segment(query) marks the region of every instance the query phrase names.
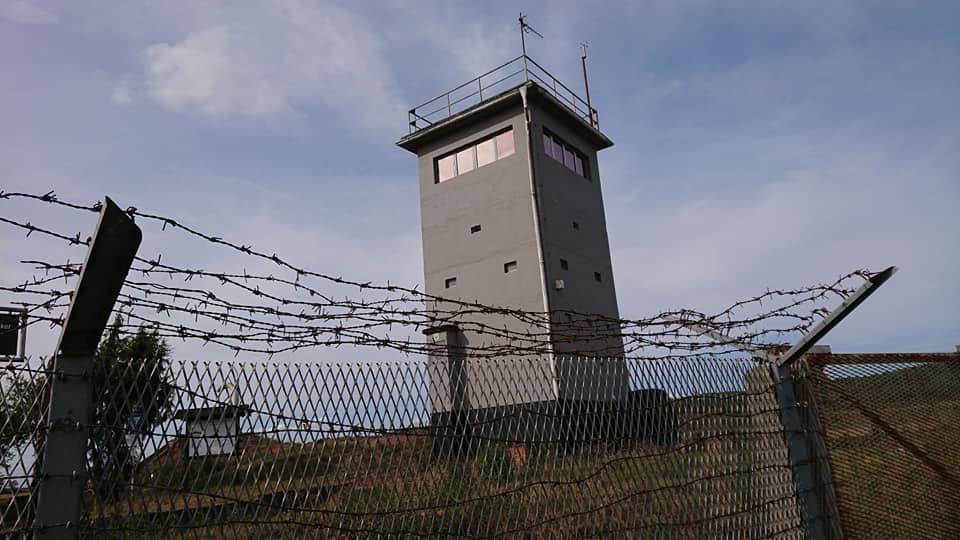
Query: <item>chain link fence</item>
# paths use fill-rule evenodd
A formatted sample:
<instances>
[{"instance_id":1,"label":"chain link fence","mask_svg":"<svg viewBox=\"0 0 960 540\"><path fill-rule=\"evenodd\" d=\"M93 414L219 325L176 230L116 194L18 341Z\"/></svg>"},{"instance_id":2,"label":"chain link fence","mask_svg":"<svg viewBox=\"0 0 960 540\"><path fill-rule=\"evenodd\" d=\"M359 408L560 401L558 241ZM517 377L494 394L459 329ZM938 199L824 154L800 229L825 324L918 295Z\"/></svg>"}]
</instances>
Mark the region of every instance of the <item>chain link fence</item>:
<instances>
[{"instance_id":1,"label":"chain link fence","mask_svg":"<svg viewBox=\"0 0 960 540\"><path fill-rule=\"evenodd\" d=\"M960 538L960 377L960 354L834 354L823 352L807 356L812 387L827 446L839 514L844 535L849 538Z\"/></svg>"},{"instance_id":2,"label":"chain link fence","mask_svg":"<svg viewBox=\"0 0 960 540\"><path fill-rule=\"evenodd\" d=\"M749 359L699 357L673 361L621 361L631 389L621 400L552 400L529 394L518 400L515 389L550 371L536 372L541 361L517 359L502 367L527 375L469 389L490 395L484 408L464 410L456 417L431 411L428 362L323 364L174 362L150 391L163 396L156 415L143 405L157 400L141 393L156 374L134 369L111 373L109 382L125 414L92 424L87 468L98 471L84 487L81 536L147 537L174 534L192 538L356 536L504 537L662 536L679 538L711 536L803 536L769 373ZM12 449L10 465L24 472L7 479L3 527L6 534L27 533L38 529L29 510L37 479L30 475L44 431L24 417L18 427L37 434ZM574 377L588 382L607 360L570 358ZM42 373L19 369L17 375L42 387ZM485 360L468 360L463 374L483 367ZM5 405L20 398L5 385ZM497 398L512 405L496 406Z\"/></svg>"},{"instance_id":3,"label":"chain link fence","mask_svg":"<svg viewBox=\"0 0 960 540\"><path fill-rule=\"evenodd\" d=\"M2 372L0 534L10 537L184 538L421 537L494 538L640 537L701 538L957 537L956 357L859 361L815 354L797 359L896 270L851 272L830 283L791 289L771 289L711 314L682 309L632 321L573 312L540 313L427 294L414 288L345 278L295 265L277 254L191 228L170 218L118 207L108 199L93 206L61 201L53 194L0 193L0 200L28 202L73 215L99 214L97 233L89 238L37 224L30 216L0 217L0 222L40 239L87 249L86 262L23 260L41 274L0 289L19 299L28 322L61 329L55 357L8 362ZM217 271L171 263L170 257L137 257L141 231L132 218L240 259ZM174 360L166 341L210 345L222 362ZM616 343L623 354L586 354L597 344ZM119 317L102 340L111 312Z\"/></svg>"}]
</instances>

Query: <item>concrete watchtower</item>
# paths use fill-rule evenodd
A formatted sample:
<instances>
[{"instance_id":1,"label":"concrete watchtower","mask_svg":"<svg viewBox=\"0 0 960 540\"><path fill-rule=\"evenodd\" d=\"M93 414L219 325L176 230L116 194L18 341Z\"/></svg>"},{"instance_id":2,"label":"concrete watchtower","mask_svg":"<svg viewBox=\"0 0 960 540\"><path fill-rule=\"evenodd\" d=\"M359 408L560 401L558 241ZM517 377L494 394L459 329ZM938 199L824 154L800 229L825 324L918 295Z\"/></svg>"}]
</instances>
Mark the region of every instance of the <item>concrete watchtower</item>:
<instances>
[{"instance_id":1,"label":"concrete watchtower","mask_svg":"<svg viewBox=\"0 0 960 540\"><path fill-rule=\"evenodd\" d=\"M470 410L522 403L563 400L620 400L627 393L627 377L621 362L575 374L578 370L566 356L623 357L623 346L615 320L619 318L602 197L597 152L614 144L598 128L596 111L532 60L524 55L410 111L410 133L396 144L418 155L425 283L427 294L534 312L550 312L549 337L551 353L539 355L545 369L529 371L492 361L470 364L455 376L460 382L449 387L430 381L434 413L464 407ZM504 339L465 328L462 333L446 336L472 348L504 345ZM516 319L490 314L470 316L494 327L523 332L530 328ZM524 391L492 393L480 387L513 385L524 386ZM569 328L579 328L573 339Z\"/></svg>"}]
</instances>

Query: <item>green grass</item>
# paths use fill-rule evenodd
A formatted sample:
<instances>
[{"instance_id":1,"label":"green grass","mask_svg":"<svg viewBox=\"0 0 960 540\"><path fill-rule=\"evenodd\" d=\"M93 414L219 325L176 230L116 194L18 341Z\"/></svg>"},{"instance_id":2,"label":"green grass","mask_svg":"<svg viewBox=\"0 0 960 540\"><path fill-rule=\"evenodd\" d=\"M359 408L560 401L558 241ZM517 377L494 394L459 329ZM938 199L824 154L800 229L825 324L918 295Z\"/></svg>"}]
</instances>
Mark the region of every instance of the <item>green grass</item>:
<instances>
[{"instance_id":1,"label":"green grass","mask_svg":"<svg viewBox=\"0 0 960 540\"><path fill-rule=\"evenodd\" d=\"M324 537L347 538L388 531L391 537L427 535L444 536L484 536L499 530L504 538L648 535L663 533L675 536L720 534L749 528L748 520L761 518L748 508L757 503L755 465L763 461L753 450L764 446L755 436L730 434L744 424L744 402L737 396L703 397L680 408L682 428L677 446L602 444L572 448L544 446L529 448L529 462L516 467L503 443L487 443L465 456L449 457L433 454L429 437L412 436L391 446L372 446L361 439L301 445L279 445L280 452L252 452L228 458L186 461L170 460L143 467L137 481L150 487L134 487L122 502L105 504L90 500L91 518L104 520L98 526L138 529L160 528L171 523L171 514L152 513L208 506L234 499L250 501L267 493L295 493L326 486L327 492L299 500L289 508L260 508L257 513L234 511L229 528L214 521L194 520L189 536L197 538L245 537L254 534L281 538ZM253 519L283 523L257 525L254 530L237 522ZM184 485L204 493L200 495L181 492Z\"/></svg>"},{"instance_id":2,"label":"green grass","mask_svg":"<svg viewBox=\"0 0 960 540\"><path fill-rule=\"evenodd\" d=\"M824 426L843 530L847 538L960 538L960 493L931 468L850 403L844 400L826 385L814 385L819 410ZM960 364L954 362L922 365L867 376L836 379L835 383L914 445L925 455L943 466L955 478L960 478Z\"/></svg>"}]
</instances>

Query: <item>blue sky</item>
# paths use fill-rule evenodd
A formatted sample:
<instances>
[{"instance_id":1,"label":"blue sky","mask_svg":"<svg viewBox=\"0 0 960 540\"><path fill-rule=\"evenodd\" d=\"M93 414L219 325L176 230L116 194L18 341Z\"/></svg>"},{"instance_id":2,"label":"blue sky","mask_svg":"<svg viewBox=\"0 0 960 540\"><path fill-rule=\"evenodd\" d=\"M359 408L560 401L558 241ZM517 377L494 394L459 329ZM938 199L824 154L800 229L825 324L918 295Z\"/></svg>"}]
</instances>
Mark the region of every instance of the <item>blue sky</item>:
<instances>
[{"instance_id":1,"label":"blue sky","mask_svg":"<svg viewBox=\"0 0 960 540\"><path fill-rule=\"evenodd\" d=\"M406 131L406 110L520 53L516 19L521 9L546 39L529 39L529 54L573 88L581 88L578 42L589 40L591 91L603 131L617 143L599 157L621 315L635 319L682 306L710 312L767 289L830 281L853 269L901 266L902 271L826 340L837 351L944 351L960 343L960 210L960 5L953 2L723 2L719 1L343 3L299 0L252 2L52 2L0 0L0 190L55 191L67 200L93 201L108 193L124 206L137 206L288 257L302 266L365 280L423 283L415 157L393 145ZM7 284L31 273L16 261L39 244L23 242L19 232L0 228L3 257L0 273ZM229 268L229 262L197 245L178 254L183 265ZM142 250L146 256L176 248L174 239L150 232ZM32 216L32 211L3 201L2 214ZM94 223L89 219L64 227L88 231Z\"/></svg>"}]
</instances>

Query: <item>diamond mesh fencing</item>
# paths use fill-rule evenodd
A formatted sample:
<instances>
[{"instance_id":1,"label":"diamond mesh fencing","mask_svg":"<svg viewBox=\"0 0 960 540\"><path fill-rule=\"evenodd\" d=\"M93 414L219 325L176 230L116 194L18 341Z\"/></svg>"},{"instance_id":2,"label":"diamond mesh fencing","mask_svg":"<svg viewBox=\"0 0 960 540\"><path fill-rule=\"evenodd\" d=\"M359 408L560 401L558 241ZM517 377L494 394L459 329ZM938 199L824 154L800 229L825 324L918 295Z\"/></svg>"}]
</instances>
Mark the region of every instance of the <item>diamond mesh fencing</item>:
<instances>
[{"instance_id":1,"label":"diamond mesh fencing","mask_svg":"<svg viewBox=\"0 0 960 540\"><path fill-rule=\"evenodd\" d=\"M821 353L807 355L812 390L823 428L843 534L849 538L960 538L960 369L960 354L838 354Z\"/></svg>"},{"instance_id":2,"label":"diamond mesh fencing","mask_svg":"<svg viewBox=\"0 0 960 540\"><path fill-rule=\"evenodd\" d=\"M748 359L693 357L680 360L564 359L570 379L593 382L567 388L568 398L556 401L541 382L551 380L550 362L527 358L495 362L499 380L489 379L490 359L469 359L455 372L425 361L377 363L175 362L159 367L133 363L98 370L94 400L97 421L90 425L89 479L83 492L82 536L146 537L175 535L193 538L410 536L527 538L532 537L648 536L680 538L707 536L803 536L769 371ZM3 501L5 533L30 532L31 475L37 416L33 409L4 419L4 429L29 427L10 464L24 473L9 477ZM431 378L452 378L483 405L450 410L448 404L431 401ZM19 370L19 374L35 394L45 379L35 371ZM6 382L4 400L12 404L25 389Z\"/></svg>"},{"instance_id":3,"label":"diamond mesh fencing","mask_svg":"<svg viewBox=\"0 0 960 540\"><path fill-rule=\"evenodd\" d=\"M35 502L36 490L31 488L37 451L42 448L48 377L42 369L32 369L26 364L10 363L0 374L0 452L4 474L0 479L0 513L3 525L0 531L4 534L29 531L32 520L32 509Z\"/></svg>"},{"instance_id":4,"label":"diamond mesh fencing","mask_svg":"<svg viewBox=\"0 0 960 540\"><path fill-rule=\"evenodd\" d=\"M88 205L60 200L54 195L0 192L5 211L0 224L25 233L23 262L32 274L0 284L2 298L14 298L29 325L41 323L60 338L56 356L5 363L2 375L0 534L10 537L184 538L425 537L496 538L643 537L671 538L836 536L838 517L848 535L951 537L956 531L956 446L950 437L954 411L947 373L925 379L911 365L835 373L832 365L789 366L784 351L830 321L832 305L856 305L858 295L881 274L858 269L827 283L788 289L774 288L708 313L682 309L636 319L569 310L542 312L429 294L416 287L345 277L299 265L267 249L199 230L174 219L104 202ZM856 498L871 486L886 493L912 493L910 479L929 484L922 513L890 526L894 497ZM100 216L94 237L75 232L71 219ZM871 391L885 376L901 395ZM38 206L55 214L47 221L33 214Z\"/></svg>"}]
</instances>

